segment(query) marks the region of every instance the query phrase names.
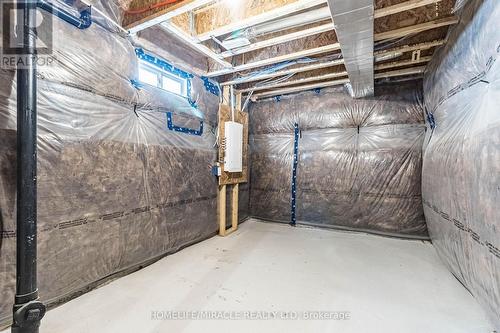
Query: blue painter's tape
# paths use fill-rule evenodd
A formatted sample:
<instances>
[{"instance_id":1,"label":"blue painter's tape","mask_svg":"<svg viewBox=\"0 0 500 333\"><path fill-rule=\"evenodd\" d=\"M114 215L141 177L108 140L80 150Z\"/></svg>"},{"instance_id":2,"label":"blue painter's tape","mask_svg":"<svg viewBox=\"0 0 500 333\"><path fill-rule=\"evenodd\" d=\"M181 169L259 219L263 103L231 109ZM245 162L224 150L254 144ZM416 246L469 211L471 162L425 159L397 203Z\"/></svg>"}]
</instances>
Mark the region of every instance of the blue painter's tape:
<instances>
[{"instance_id":1,"label":"blue painter's tape","mask_svg":"<svg viewBox=\"0 0 500 333\"><path fill-rule=\"evenodd\" d=\"M299 137L300 131L298 123L294 123L294 141L293 162L292 177L291 210L291 218L290 225L295 226L296 224L296 201L297 179L298 157Z\"/></svg>"},{"instance_id":2,"label":"blue painter's tape","mask_svg":"<svg viewBox=\"0 0 500 333\"><path fill-rule=\"evenodd\" d=\"M167 112L167 121L168 129L174 131L191 135L201 136L203 134L204 124L202 120L200 120L200 125L199 129L193 129L177 126L173 124L173 116L171 112Z\"/></svg>"},{"instance_id":3,"label":"blue painter's tape","mask_svg":"<svg viewBox=\"0 0 500 333\"><path fill-rule=\"evenodd\" d=\"M427 110L425 111L427 115L427 120L430 126L431 130L434 130L436 126L435 118L434 117L433 113L429 112Z\"/></svg>"},{"instance_id":4,"label":"blue painter's tape","mask_svg":"<svg viewBox=\"0 0 500 333\"><path fill-rule=\"evenodd\" d=\"M202 76L201 79L203 80L206 90L217 96L220 96L220 89L217 83L209 79L208 77Z\"/></svg>"}]
</instances>

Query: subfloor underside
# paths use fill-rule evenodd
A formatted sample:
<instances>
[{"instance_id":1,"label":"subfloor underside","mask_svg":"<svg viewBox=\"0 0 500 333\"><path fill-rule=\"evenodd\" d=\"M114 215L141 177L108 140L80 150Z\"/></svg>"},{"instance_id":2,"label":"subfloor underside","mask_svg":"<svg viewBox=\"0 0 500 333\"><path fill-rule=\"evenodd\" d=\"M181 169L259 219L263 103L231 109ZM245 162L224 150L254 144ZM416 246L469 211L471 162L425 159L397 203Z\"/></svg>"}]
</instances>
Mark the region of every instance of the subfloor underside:
<instances>
[{"instance_id":1,"label":"subfloor underside","mask_svg":"<svg viewBox=\"0 0 500 333\"><path fill-rule=\"evenodd\" d=\"M367 235L266 223L251 219L243 224L237 232L225 238L215 237L185 249L137 272L114 281L48 312L42 324L41 333L84 333L208 332L366 332L487 333L493 330L475 300L441 263L432 245L421 241L408 241ZM201 316L211 316L211 320L201 320Z\"/></svg>"}]
</instances>

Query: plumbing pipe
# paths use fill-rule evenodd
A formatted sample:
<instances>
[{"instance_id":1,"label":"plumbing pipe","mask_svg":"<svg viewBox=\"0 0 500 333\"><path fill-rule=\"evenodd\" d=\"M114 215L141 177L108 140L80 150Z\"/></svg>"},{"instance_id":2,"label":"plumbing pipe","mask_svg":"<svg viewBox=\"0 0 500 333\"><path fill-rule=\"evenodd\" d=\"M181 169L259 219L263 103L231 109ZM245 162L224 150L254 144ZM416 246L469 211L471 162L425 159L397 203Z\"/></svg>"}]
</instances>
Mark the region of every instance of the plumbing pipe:
<instances>
[{"instance_id":1,"label":"plumbing pipe","mask_svg":"<svg viewBox=\"0 0 500 333\"><path fill-rule=\"evenodd\" d=\"M13 318L12 333L38 333L41 320L46 312L45 305L39 301L37 282L37 94L36 61L36 3L31 0L23 0L17 12L19 22L23 22L22 39L22 57L26 59L23 66L17 67L17 217L16 244L17 248L16 257L16 288L15 303L13 307Z\"/></svg>"},{"instance_id":2,"label":"plumbing pipe","mask_svg":"<svg viewBox=\"0 0 500 333\"><path fill-rule=\"evenodd\" d=\"M71 13L64 9L56 7L54 4L49 2L45 0L38 0L36 6L56 16L66 22L70 24L79 29L86 29L90 27L92 23L91 12L91 7L88 8L82 11L79 18L75 16Z\"/></svg>"}]
</instances>

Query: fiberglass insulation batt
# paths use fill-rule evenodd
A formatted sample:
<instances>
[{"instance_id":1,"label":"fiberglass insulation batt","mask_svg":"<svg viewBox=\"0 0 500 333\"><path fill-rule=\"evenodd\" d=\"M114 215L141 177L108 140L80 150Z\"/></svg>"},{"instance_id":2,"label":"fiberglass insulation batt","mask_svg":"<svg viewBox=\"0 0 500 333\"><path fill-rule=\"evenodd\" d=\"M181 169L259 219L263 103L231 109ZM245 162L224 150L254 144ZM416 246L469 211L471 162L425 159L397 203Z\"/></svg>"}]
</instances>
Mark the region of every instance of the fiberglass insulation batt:
<instances>
[{"instance_id":1,"label":"fiberglass insulation batt","mask_svg":"<svg viewBox=\"0 0 500 333\"><path fill-rule=\"evenodd\" d=\"M460 22L450 35L449 41L434 58L427 70L424 83L425 110L434 116L435 124L427 133L424 144L423 175L423 198L425 214L431 238L441 257L454 274L471 292L489 313L498 330L500 327L500 104L500 7L497 0L469 1L462 14Z\"/></svg>"},{"instance_id":2,"label":"fiberglass insulation batt","mask_svg":"<svg viewBox=\"0 0 500 333\"><path fill-rule=\"evenodd\" d=\"M251 186L250 207L252 215L266 219L284 222L291 221L292 168L294 153L294 125L298 124L301 132L298 141L298 157L296 199L297 220L303 223L408 236L425 237L427 232L423 214L421 196L421 150L425 130L419 83L406 83L377 88L376 97L360 99L354 99L341 88L333 88L286 97L278 101L274 99L255 103L250 109L251 137Z\"/></svg>"},{"instance_id":3,"label":"fiberglass insulation batt","mask_svg":"<svg viewBox=\"0 0 500 333\"><path fill-rule=\"evenodd\" d=\"M217 181L210 173L210 167L216 159L214 123L209 121L216 118L219 98L205 91L202 80L195 76L192 83L197 94L204 94L198 109L193 108L185 98L151 88L134 86L130 80L137 80L137 59L134 48L129 41L95 23L88 30L79 30L55 18L54 64L38 68L38 277L41 300L50 303L61 301L116 273L133 269L192 243L214 235L217 231L216 212ZM0 324L6 324L11 316L15 290L16 236L16 90L15 71L1 70L0 75L0 252ZM166 112L172 112L175 125L196 128L205 120L203 135L197 136L168 130Z\"/></svg>"}]
</instances>

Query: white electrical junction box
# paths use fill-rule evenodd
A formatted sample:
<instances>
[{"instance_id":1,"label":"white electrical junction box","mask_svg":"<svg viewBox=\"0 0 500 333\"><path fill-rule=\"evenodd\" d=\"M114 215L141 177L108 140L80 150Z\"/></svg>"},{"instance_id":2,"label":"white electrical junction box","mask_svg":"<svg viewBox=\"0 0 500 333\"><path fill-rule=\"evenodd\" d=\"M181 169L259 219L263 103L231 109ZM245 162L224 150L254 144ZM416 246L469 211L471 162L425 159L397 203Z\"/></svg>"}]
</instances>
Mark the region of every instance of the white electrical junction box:
<instances>
[{"instance_id":1,"label":"white electrical junction box","mask_svg":"<svg viewBox=\"0 0 500 333\"><path fill-rule=\"evenodd\" d=\"M243 125L239 123L231 121L227 121L229 122L225 122L225 152L224 167L224 171L229 172L242 172L243 166L242 167L243 158L242 154L243 148Z\"/></svg>"}]
</instances>

